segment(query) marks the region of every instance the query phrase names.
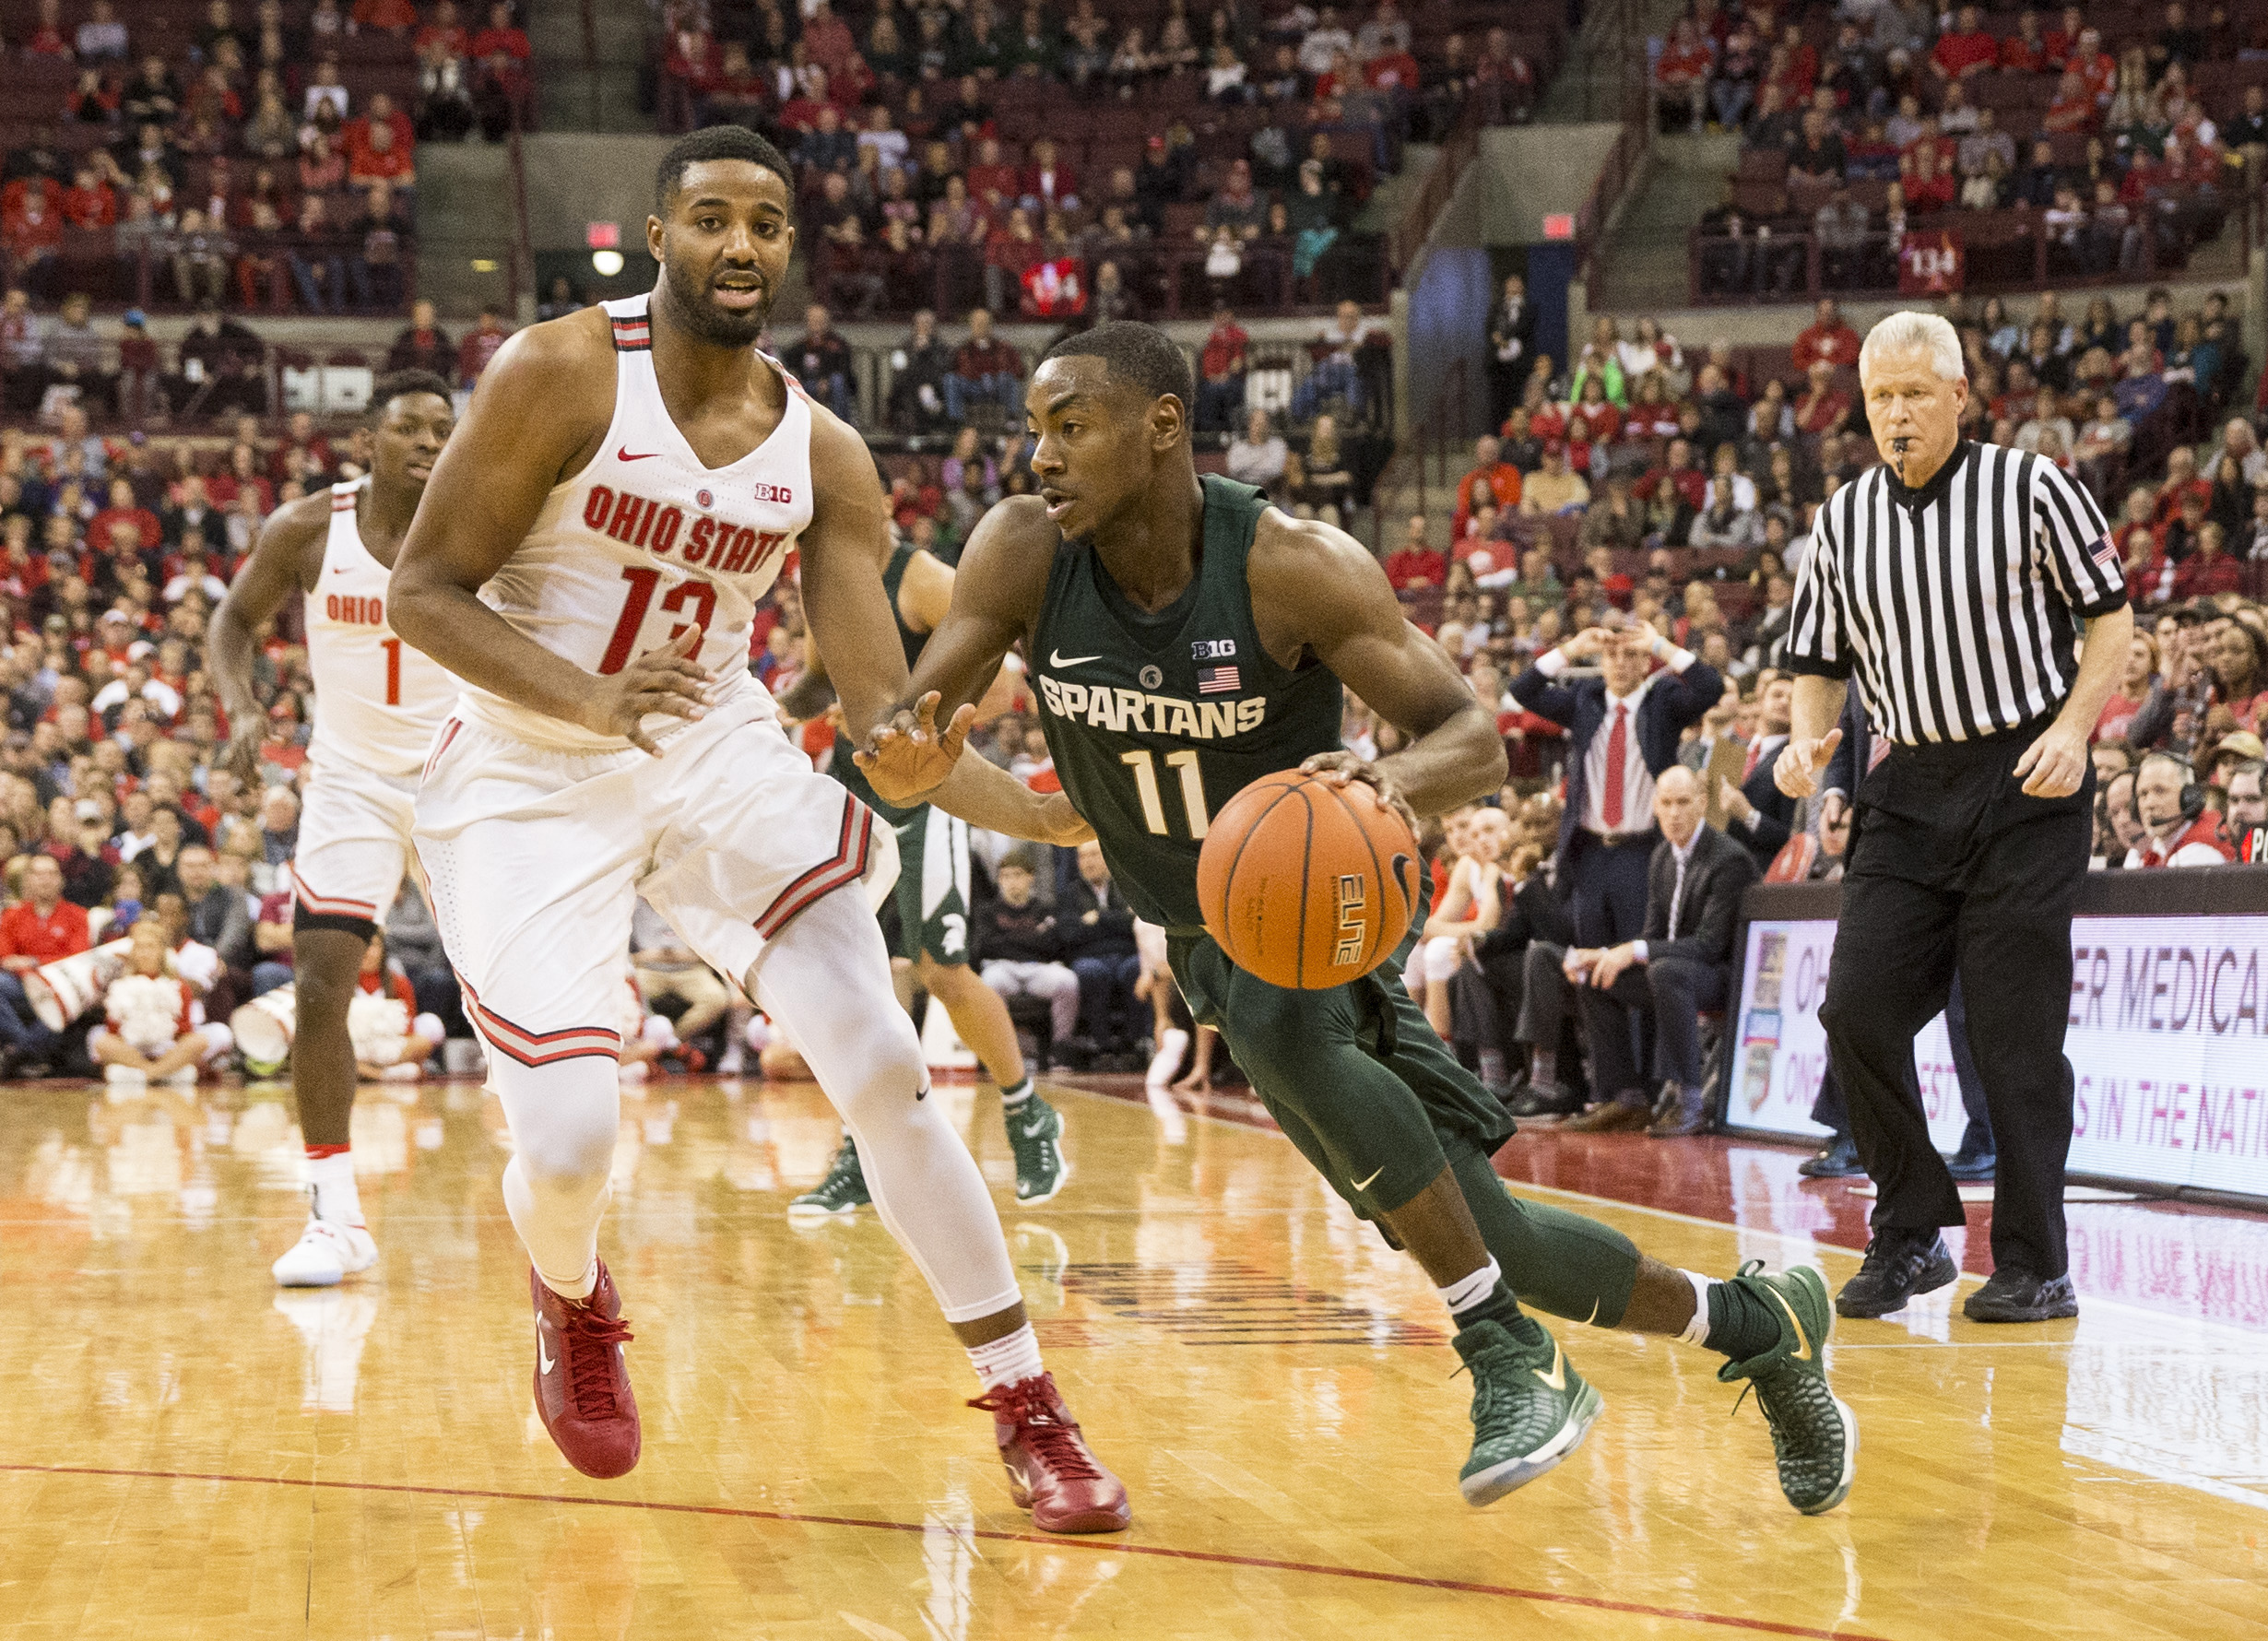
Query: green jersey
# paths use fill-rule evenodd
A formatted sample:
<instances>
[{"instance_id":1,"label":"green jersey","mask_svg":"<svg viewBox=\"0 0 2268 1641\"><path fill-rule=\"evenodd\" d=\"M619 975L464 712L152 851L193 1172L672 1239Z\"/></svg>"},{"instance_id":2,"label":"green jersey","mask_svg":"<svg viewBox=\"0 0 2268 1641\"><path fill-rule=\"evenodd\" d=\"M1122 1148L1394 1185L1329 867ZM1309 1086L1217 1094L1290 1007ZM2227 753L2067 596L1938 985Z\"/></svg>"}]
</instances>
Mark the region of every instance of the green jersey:
<instances>
[{"instance_id":1,"label":"green jersey","mask_svg":"<svg viewBox=\"0 0 2268 1641\"><path fill-rule=\"evenodd\" d=\"M1201 925L1196 883L1199 856L1211 816L1250 782L1341 746L1342 691L1337 678L1315 660L1289 671L1267 655L1254 623L1246 561L1267 500L1252 487L1208 475L1203 479L1202 551L1191 583L1170 607L1152 614L1141 610L1118 588L1091 547L1067 543L1056 554L1030 656L1044 730L1058 777L1074 808L1093 827L1112 874L1137 916L1173 929Z\"/></svg>"},{"instance_id":2,"label":"green jersey","mask_svg":"<svg viewBox=\"0 0 2268 1641\"><path fill-rule=\"evenodd\" d=\"M921 805L913 809L900 809L880 799L854 761L852 742L838 731L828 772L883 819L896 826L917 812ZM908 628L897 602L904 575L916 549L903 541L895 546L883 573L883 584L896 624L909 671L916 662L929 634Z\"/></svg>"}]
</instances>

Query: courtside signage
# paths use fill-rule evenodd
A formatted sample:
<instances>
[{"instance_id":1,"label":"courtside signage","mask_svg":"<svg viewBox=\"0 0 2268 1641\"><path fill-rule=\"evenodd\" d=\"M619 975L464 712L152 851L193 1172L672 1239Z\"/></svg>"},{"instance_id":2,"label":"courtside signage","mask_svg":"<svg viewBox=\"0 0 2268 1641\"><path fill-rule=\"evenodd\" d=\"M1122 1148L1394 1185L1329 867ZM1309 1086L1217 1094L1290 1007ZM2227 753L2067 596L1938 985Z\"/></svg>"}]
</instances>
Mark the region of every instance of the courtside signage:
<instances>
[{"instance_id":1,"label":"courtside signage","mask_svg":"<svg viewBox=\"0 0 2268 1641\"><path fill-rule=\"evenodd\" d=\"M2268 915L2080 916L2073 922L2073 978L2066 1047L2076 1079L2073 1173L2268 1198ZM1731 1046L1727 1121L1732 1127L1802 1137L1825 1133L1808 1116L1827 1061L1818 1014L1837 927L1831 920L1756 920L1748 926L1741 1005ZM1917 1069L1932 1139L1943 1152L1957 1149L1966 1118L1942 1015L1916 1038Z\"/></svg>"}]
</instances>

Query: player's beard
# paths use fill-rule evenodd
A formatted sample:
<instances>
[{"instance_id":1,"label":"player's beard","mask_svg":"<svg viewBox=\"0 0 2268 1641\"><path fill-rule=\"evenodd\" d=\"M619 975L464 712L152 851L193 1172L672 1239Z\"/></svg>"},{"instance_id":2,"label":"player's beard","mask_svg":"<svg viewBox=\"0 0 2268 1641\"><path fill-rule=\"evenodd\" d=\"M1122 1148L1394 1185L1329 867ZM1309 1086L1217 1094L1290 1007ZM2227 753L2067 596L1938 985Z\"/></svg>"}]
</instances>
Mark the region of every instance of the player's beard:
<instances>
[{"instance_id":1,"label":"player's beard","mask_svg":"<svg viewBox=\"0 0 2268 1641\"><path fill-rule=\"evenodd\" d=\"M731 313L706 300L705 293L680 293L667 263L663 265L658 284L661 299L673 322L703 341L718 346L743 348L754 345L768 324L776 296L770 280L763 280L762 302L744 313Z\"/></svg>"}]
</instances>

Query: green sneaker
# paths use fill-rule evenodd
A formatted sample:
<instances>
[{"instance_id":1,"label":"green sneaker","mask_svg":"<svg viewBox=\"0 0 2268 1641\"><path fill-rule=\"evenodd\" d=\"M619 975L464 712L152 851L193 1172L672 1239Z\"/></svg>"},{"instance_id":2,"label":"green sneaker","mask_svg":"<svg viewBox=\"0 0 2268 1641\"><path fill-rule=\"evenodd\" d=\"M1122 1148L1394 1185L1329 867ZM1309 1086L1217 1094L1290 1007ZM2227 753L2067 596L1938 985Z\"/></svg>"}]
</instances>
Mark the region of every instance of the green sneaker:
<instances>
[{"instance_id":1,"label":"green sneaker","mask_svg":"<svg viewBox=\"0 0 2268 1641\"><path fill-rule=\"evenodd\" d=\"M1751 1260L1731 1281L1766 1299L1785 1318L1781 1340L1773 1349L1745 1362L1729 1363L1718 1372L1722 1382L1745 1379L1755 1392L1770 1427L1781 1488L1790 1504L1802 1514L1814 1515L1832 1510L1845 1499L1852 1484L1859 1442L1858 1425L1852 1410L1831 1394L1824 1358L1835 1315L1820 1274L1807 1266L1777 1274L1764 1274L1761 1260Z\"/></svg>"},{"instance_id":2,"label":"green sneaker","mask_svg":"<svg viewBox=\"0 0 2268 1641\"><path fill-rule=\"evenodd\" d=\"M1473 1378L1472 1418L1474 1435L1471 1456L1460 1472L1459 1488L1468 1505L1482 1507L1552 1470L1579 1445L1604 1406L1599 1392L1570 1367L1555 1340L1538 1327L1535 1343L1523 1343L1495 1321L1480 1320L1461 1330L1452 1341Z\"/></svg>"},{"instance_id":3,"label":"green sneaker","mask_svg":"<svg viewBox=\"0 0 2268 1641\"><path fill-rule=\"evenodd\" d=\"M794 1198L788 1209L788 1218L792 1221L816 1221L833 1217L848 1217L871 1201L854 1139L845 1134L828 1175L815 1188Z\"/></svg>"},{"instance_id":4,"label":"green sneaker","mask_svg":"<svg viewBox=\"0 0 2268 1641\"><path fill-rule=\"evenodd\" d=\"M1016 1109L1003 1111L1004 1124L1016 1164L1016 1196L1020 1204L1033 1206L1050 1200L1067 1183L1071 1171L1059 1145L1063 1126L1060 1114L1034 1092Z\"/></svg>"}]
</instances>

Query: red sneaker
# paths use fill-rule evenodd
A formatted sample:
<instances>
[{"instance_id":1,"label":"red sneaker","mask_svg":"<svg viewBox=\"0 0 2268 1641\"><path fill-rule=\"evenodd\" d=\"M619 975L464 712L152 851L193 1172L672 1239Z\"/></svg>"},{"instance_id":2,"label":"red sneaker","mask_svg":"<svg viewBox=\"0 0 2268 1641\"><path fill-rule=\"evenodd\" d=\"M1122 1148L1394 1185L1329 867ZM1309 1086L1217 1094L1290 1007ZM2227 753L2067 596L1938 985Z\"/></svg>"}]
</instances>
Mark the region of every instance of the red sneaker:
<instances>
[{"instance_id":1,"label":"red sneaker","mask_svg":"<svg viewBox=\"0 0 2268 1641\"><path fill-rule=\"evenodd\" d=\"M620 1347L633 1337L620 1319L619 1295L601 1260L596 1287L586 1301L573 1302L555 1293L531 1269L531 1288L536 1313L539 1353L534 1383L535 1401L547 1431L572 1466L587 1476L608 1480L626 1474L638 1463L642 1431Z\"/></svg>"},{"instance_id":2,"label":"red sneaker","mask_svg":"<svg viewBox=\"0 0 2268 1641\"><path fill-rule=\"evenodd\" d=\"M1126 1529L1131 1519L1127 1490L1093 1455L1047 1372L971 1400L967 1405L994 1413L996 1437L1015 1504L1032 1511L1034 1525L1045 1530L1070 1534L1110 1532Z\"/></svg>"}]
</instances>

